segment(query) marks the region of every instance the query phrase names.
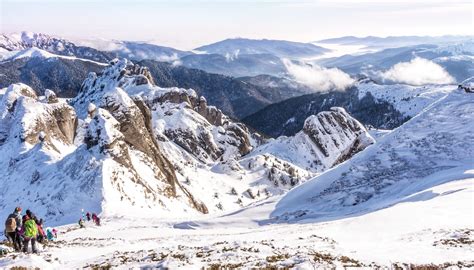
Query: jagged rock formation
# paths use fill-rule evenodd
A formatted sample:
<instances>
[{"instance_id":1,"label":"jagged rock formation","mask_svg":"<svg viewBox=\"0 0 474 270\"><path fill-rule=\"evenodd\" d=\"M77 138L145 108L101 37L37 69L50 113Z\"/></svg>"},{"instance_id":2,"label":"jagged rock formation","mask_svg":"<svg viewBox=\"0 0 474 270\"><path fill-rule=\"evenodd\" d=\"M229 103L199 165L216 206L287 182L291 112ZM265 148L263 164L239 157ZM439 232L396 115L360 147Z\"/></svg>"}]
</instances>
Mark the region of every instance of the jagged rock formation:
<instances>
[{"instance_id":1,"label":"jagged rock formation","mask_svg":"<svg viewBox=\"0 0 474 270\"><path fill-rule=\"evenodd\" d=\"M339 156L331 165L331 167L350 158L352 156L375 142L368 133L364 126L348 114L343 108L338 107L334 107L328 112L322 112L315 116L314 115L307 118L302 131L308 136L325 158L328 158L338 152L334 149L342 149L342 150Z\"/></svg>"},{"instance_id":2,"label":"jagged rock formation","mask_svg":"<svg viewBox=\"0 0 474 270\"><path fill-rule=\"evenodd\" d=\"M232 155L234 151L227 148L236 148L239 155L245 155L252 149L250 133L244 125L232 121L214 106L208 106L205 98L199 98L194 91L175 88L162 88L154 86L152 78L147 69L133 64L128 61L113 62L113 67L105 70L100 77L91 73L82 86L81 92L73 102L83 116L86 112L85 108L87 101L99 104L106 102L112 103L98 106L103 107L110 107L109 111L119 110L121 118L125 113L111 100L113 98L103 94L112 88L117 87L123 88L144 111L150 121L152 113L165 120L159 127L157 134L166 137L182 147L203 161L215 161L225 153ZM131 102L124 107L136 106ZM147 91L143 91L142 87L148 87ZM126 93L120 93L122 97Z\"/></svg>"},{"instance_id":3,"label":"jagged rock formation","mask_svg":"<svg viewBox=\"0 0 474 270\"><path fill-rule=\"evenodd\" d=\"M72 144L73 142L77 125L77 118L74 109L70 106L64 103L53 102L46 101L46 103L40 101L33 89L26 85L22 84L16 84L10 86L6 91L0 105L1 116L0 121L0 142L3 143L9 138L19 138L21 142L25 142L29 144L34 145L41 141L51 147L55 147L51 140L58 140L65 144Z\"/></svg>"},{"instance_id":4,"label":"jagged rock formation","mask_svg":"<svg viewBox=\"0 0 474 270\"><path fill-rule=\"evenodd\" d=\"M458 86L459 89L463 90L467 93L474 93L474 77L470 77L472 78L467 79L460 84Z\"/></svg>"},{"instance_id":5,"label":"jagged rock formation","mask_svg":"<svg viewBox=\"0 0 474 270\"><path fill-rule=\"evenodd\" d=\"M362 124L348 114L343 108L337 107L332 107L331 111L319 113L309 117L305 120L303 129L294 136L290 137L282 136L256 149L253 153L269 153L281 159L313 172L321 172L334 166L348 159L371 144L375 142Z\"/></svg>"}]
</instances>

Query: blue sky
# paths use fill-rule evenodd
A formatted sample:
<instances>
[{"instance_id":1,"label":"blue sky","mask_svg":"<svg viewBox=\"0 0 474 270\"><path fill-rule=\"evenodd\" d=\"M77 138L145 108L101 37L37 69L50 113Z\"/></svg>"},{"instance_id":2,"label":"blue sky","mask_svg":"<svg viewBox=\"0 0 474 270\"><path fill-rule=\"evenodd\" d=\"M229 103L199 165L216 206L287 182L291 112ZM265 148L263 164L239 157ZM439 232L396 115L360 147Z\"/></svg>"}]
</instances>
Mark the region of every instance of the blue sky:
<instances>
[{"instance_id":1,"label":"blue sky","mask_svg":"<svg viewBox=\"0 0 474 270\"><path fill-rule=\"evenodd\" d=\"M0 32L15 32L23 30L48 33L69 38L98 38L149 41L155 43L185 49L189 49L226 38L239 37L280 39L309 42L324 38L348 35L362 36L373 35L381 36L394 35L422 35L473 34L473 1L407 0L396 1L382 0L331 0L310 1L232 0L177 0L173 1L163 0L114 1L110 0L0 0Z\"/></svg>"}]
</instances>

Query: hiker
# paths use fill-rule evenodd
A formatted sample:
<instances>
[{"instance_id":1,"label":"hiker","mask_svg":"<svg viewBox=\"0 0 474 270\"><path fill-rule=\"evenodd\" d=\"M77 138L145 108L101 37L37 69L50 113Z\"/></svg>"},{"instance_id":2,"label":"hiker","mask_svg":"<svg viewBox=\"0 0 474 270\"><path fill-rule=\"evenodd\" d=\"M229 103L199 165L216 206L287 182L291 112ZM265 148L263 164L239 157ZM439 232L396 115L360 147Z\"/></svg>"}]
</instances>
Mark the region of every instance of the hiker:
<instances>
[{"instance_id":1,"label":"hiker","mask_svg":"<svg viewBox=\"0 0 474 270\"><path fill-rule=\"evenodd\" d=\"M91 220L91 216L89 212L87 212L86 215L87 221L90 221Z\"/></svg>"},{"instance_id":2,"label":"hiker","mask_svg":"<svg viewBox=\"0 0 474 270\"><path fill-rule=\"evenodd\" d=\"M81 228L85 228L84 221L81 217L79 221L78 222L78 223L80 227Z\"/></svg>"},{"instance_id":3,"label":"hiker","mask_svg":"<svg viewBox=\"0 0 474 270\"><path fill-rule=\"evenodd\" d=\"M54 227L52 230L52 232L54 237L56 240L58 236L57 235L57 231Z\"/></svg>"},{"instance_id":4,"label":"hiker","mask_svg":"<svg viewBox=\"0 0 474 270\"><path fill-rule=\"evenodd\" d=\"M21 213L21 209L20 207L16 207L12 214L9 215L5 223L5 234L7 237L13 244L15 251L20 251L21 249L21 241L20 237L18 233L22 225Z\"/></svg>"},{"instance_id":5,"label":"hiker","mask_svg":"<svg viewBox=\"0 0 474 270\"><path fill-rule=\"evenodd\" d=\"M34 253L38 253L38 251L36 248L36 240L38 233L38 229L35 221L28 214L23 216L23 224L20 231L20 235L22 235L24 239L23 242L23 252L27 253L28 251L28 246L31 241L32 251ZM27 212L28 213L32 214L28 209Z\"/></svg>"},{"instance_id":6,"label":"hiker","mask_svg":"<svg viewBox=\"0 0 474 270\"><path fill-rule=\"evenodd\" d=\"M40 221L35 220L36 224L37 224L38 232L37 241L41 243L46 239L46 235L43 228L43 219L38 220Z\"/></svg>"},{"instance_id":7,"label":"hiker","mask_svg":"<svg viewBox=\"0 0 474 270\"><path fill-rule=\"evenodd\" d=\"M56 239L55 238L53 231L52 232L51 228L47 228L46 231L46 238L48 241L52 241Z\"/></svg>"},{"instance_id":8,"label":"hiker","mask_svg":"<svg viewBox=\"0 0 474 270\"><path fill-rule=\"evenodd\" d=\"M100 219L94 212L92 215L92 219L94 223L98 226L100 226Z\"/></svg>"},{"instance_id":9,"label":"hiker","mask_svg":"<svg viewBox=\"0 0 474 270\"><path fill-rule=\"evenodd\" d=\"M26 215L31 219L36 220L36 217L34 213L32 213L28 208L26 211Z\"/></svg>"}]
</instances>

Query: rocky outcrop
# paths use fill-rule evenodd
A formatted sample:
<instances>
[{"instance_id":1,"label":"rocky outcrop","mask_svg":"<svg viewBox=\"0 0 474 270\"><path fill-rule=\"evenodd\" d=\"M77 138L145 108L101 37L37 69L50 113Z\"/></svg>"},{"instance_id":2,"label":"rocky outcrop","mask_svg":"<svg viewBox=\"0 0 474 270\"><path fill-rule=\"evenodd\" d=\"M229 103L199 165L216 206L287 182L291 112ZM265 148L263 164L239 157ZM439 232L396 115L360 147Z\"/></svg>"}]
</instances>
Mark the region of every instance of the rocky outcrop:
<instances>
[{"instance_id":1,"label":"rocky outcrop","mask_svg":"<svg viewBox=\"0 0 474 270\"><path fill-rule=\"evenodd\" d=\"M48 103L57 103L58 101L58 99L55 92L51 90L47 89L45 91L45 97Z\"/></svg>"},{"instance_id":2,"label":"rocky outcrop","mask_svg":"<svg viewBox=\"0 0 474 270\"><path fill-rule=\"evenodd\" d=\"M316 115L312 115L305 120L303 129L294 136L290 137L283 136L271 141L267 144L263 145L252 152L260 154L267 153L271 154L278 158L294 164L309 171L316 172L322 172L350 158L355 154L375 142L366 129L362 124L348 114L343 108L338 107L334 107L329 111L321 112Z\"/></svg>"},{"instance_id":3,"label":"rocky outcrop","mask_svg":"<svg viewBox=\"0 0 474 270\"><path fill-rule=\"evenodd\" d=\"M472 77L465 80L460 84L458 85L458 89L464 90L467 93L474 93L474 77Z\"/></svg>"},{"instance_id":4,"label":"rocky outcrop","mask_svg":"<svg viewBox=\"0 0 474 270\"><path fill-rule=\"evenodd\" d=\"M73 101L81 116L87 115L87 107L89 102L98 104L102 102L104 93L116 87L126 90L126 95L143 100L143 109L146 105L152 112L167 120L163 130L156 132L155 137L161 138L166 137L179 145L204 162L215 161L226 153L235 152L240 156L248 153L253 148L251 134L245 125L233 121L214 106L208 106L205 98L197 96L196 91L177 88L161 88L154 85L147 68L141 67L126 60L114 60L108 68L99 76L92 72L82 85L80 94ZM237 151L229 150L236 147Z\"/></svg>"},{"instance_id":5,"label":"rocky outcrop","mask_svg":"<svg viewBox=\"0 0 474 270\"><path fill-rule=\"evenodd\" d=\"M340 153L336 160L331 166L335 165L346 160L369 145L375 142L368 134L367 131L363 125L353 118L341 107L334 107L329 111L320 113L312 116L306 119L304 126L302 130L314 144L323 155L328 158L336 153Z\"/></svg>"},{"instance_id":6,"label":"rocky outcrop","mask_svg":"<svg viewBox=\"0 0 474 270\"><path fill-rule=\"evenodd\" d=\"M92 134L89 130L86 140L89 147L99 146L102 152L110 156L119 164L131 174L130 180L138 184L143 188L143 192L156 200L161 195L168 197L177 197L178 193L186 196L191 206L195 206L198 211L207 211L205 205L195 199L179 185L174 168L168 159L162 153L153 128L153 119L152 112L149 106L160 100L166 95L167 91L153 91L153 81L147 70L126 60L113 60L109 68L105 69L102 75L91 73L81 87L81 93L72 102L83 117L94 115L92 122L102 123L102 128L92 128ZM141 162L153 172L153 179L162 182L158 187L143 175L133 157L138 155ZM101 145L97 137L107 133L116 134L107 137L116 139ZM126 184L120 181L126 180L115 180L117 190L121 190ZM111 129L107 129L107 119L112 119ZM100 114L94 114L95 104L99 109ZM134 89L140 90L140 94L135 94ZM140 153L133 155L136 150ZM176 96L167 95L171 98ZM93 102L94 106L89 106Z\"/></svg>"},{"instance_id":7,"label":"rocky outcrop","mask_svg":"<svg viewBox=\"0 0 474 270\"><path fill-rule=\"evenodd\" d=\"M77 117L73 108L64 102L46 103L39 100L33 89L23 84L14 84L9 87L6 92L0 106L2 112L0 134L2 138L0 141L4 141L9 138L20 138L21 142L25 142L34 145L40 141L54 148L53 140L60 143L67 144L72 144L74 140L77 123Z\"/></svg>"}]
</instances>

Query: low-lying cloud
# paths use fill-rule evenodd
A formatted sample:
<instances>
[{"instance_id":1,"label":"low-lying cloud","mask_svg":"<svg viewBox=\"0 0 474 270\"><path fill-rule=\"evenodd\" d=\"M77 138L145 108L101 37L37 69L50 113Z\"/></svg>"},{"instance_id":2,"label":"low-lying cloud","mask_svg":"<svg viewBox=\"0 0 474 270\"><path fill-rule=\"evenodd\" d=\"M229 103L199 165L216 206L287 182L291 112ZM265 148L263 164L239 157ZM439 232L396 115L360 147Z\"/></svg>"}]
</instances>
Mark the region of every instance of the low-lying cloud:
<instances>
[{"instance_id":1,"label":"low-lying cloud","mask_svg":"<svg viewBox=\"0 0 474 270\"><path fill-rule=\"evenodd\" d=\"M240 51L240 49L235 50L233 53L226 52L228 53L225 54L226 62L230 62L238 59Z\"/></svg>"},{"instance_id":2,"label":"low-lying cloud","mask_svg":"<svg viewBox=\"0 0 474 270\"><path fill-rule=\"evenodd\" d=\"M455 79L441 66L427 59L417 57L408 62L401 62L393 66L388 70L384 72L380 72L379 76L382 80L391 82L408 84L413 85L438 84L447 84L454 83Z\"/></svg>"},{"instance_id":3,"label":"low-lying cloud","mask_svg":"<svg viewBox=\"0 0 474 270\"><path fill-rule=\"evenodd\" d=\"M310 87L315 90L321 91L334 90L342 90L348 87L354 83L354 80L347 74L339 69L335 68L325 68L317 65L301 64L297 64L287 59L284 59L283 62L289 74L298 82L305 85Z\"/></svg>"}]
</instances>

